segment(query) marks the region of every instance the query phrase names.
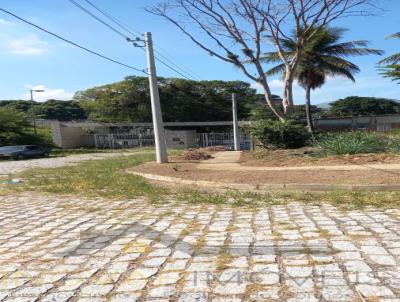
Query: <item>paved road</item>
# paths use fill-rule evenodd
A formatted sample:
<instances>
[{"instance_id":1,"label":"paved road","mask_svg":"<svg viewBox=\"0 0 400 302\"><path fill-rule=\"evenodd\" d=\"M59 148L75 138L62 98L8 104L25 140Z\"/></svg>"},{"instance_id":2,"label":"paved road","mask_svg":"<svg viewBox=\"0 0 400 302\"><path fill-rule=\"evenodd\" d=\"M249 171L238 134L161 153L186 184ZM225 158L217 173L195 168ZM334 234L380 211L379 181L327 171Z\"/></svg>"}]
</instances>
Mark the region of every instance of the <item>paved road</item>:
<instances>
[{"instance_id":1,"label":"paved road","mask_svg":"<svg viewBox=\"0 0 400 302\"><path fill-rule=\"evenodd\" d=\"M133 153L128 153L94 153L88 154L72 155L64 157L44 158L37 159L17 160L10 160L0 161L0 175L5 175L22 171L27 169L34 168L48 168L64 166L73 164L80 161L96 159L100 159L119 156L132 154Z\"/></svg>"},{"instance_id":2,"label":"paved road","mask_svg":"<svg viewBox=\"0 0 400 302\"><path fill-rule=\"evenodd\" d=\"M30 193L26 195L0 197L0 302L21 301L29 302L44 301L92 302L103 301L165 301L194 302L213 301L217 302L262 301L308 302L317 301L400 301L400 210L382 210L372 209L343 212L331 206L317 206L296 204L266 206L257 210L226 206L182 205L172 204L150 205L141 200L82 200L77 197L58 197Z\"/></svg>"}]
</instances>

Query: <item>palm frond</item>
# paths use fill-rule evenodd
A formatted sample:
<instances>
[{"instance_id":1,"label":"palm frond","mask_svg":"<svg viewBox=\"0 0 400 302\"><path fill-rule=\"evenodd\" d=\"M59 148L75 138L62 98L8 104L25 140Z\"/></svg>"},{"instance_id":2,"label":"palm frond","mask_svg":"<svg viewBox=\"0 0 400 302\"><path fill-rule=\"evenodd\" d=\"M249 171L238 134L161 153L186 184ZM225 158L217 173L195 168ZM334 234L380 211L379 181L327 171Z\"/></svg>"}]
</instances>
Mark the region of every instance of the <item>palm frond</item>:
<instances>
[{"instance_id":1,"label":"palm frond","mask_svg":"<svg viewBox=\"0 0 400 302\"><path fill-rule=\"evenodd\" d=\"M273 67L267 71L266 72L265 74L268 76L279 75L283 74L285 71L285 66L284 64L280 64L278 65Z\"/></svg>"},{"instance_id":2,"label":"palm frond","mask_svg":"<svg viewBox=\"0 0 400 302\"><path fill-rule=\"evenodd\" d=\"M333 64L340 67L346 68L353 71L357 72L360 71L360 68L355 64L350 61L340 57L330 56L321 56L320 59L321 60L319 64L320 64L323 66L324 63Z\"/></svg>"},{"instance_id":3,"label":"palm frond","mask_svg":"<svg viewBox=\"0 0 400 302\"><path fill-rule=\"evenodd\" d=\"M387 38L390 39L388 38L393 38L400 39L400 32L393 34L388 36Z\"/></svg>"},{"instance_id":4,"label":"palm frond","mask_svg":"<svg viewBox=\"0 0 400 302\"><path fill-rule=\"evenodd\" d=\"M272 63L281 62L281 59L278 53L279 52L268 52L263 55L263 56L260 60L261 62L266 63ZM288 57L293 55L293 53L288 53L284 53L286 54L284 55Z\"/></svg>"},{"instance_id":5,"label":"palm frond","mask_svg":"<svg viewBox=\"0 0 400 302\"><path fill-rule=\"evenodd\" d=\"M379 69L383 72L380 73L386 78L390 78L394 81L398 81L399 85L400 83L400 65L389 65Z\"/></svg>"},{"instance_id":6,"label":"palm frond","mask_svg":"<svg viewBox=\"0 0 400 302\"><path fill-rule=\"evenodd\" d=\"M380 61L379 60L379 64L383 65L386 64L395 64L400 63L400 53L396 53L396 54L390 56Z\"/></svg>"},{"instance_id":7,"label":"palm frond","mask_svg":"<svg viewBox=\"0 0 400 302\"><path fill-rule=\"evenodd\" d=\"M381 55L384 53L383 51L378 49L369 48L365 47L369 45L367 41L359 40L361 41L355 41L347 42L331 45L321 51L327 54L332 54L344 56L358 56L374 54L375 55Z\"/></svg>"},{"instance_id":8,"label":"palm frond","mask_svg":"<svg viewBox=\"0 0 400 302\"><path fill-rule=\"evenodd\" d=\"M347 41L343 42L340 41L346 29L334 27L320 27L315 30L306 30L297 34L304 34L306 41L302 56L297 66L295 76L301 86L314 89L320 87L325 83L327 75L333 76L341 76L349 79L355 81L354 75L361 71L358 66L345 58L352 56L377 55L383 54L383 50L368 48L368 41L364 40ZM264 63L280 63L267 71L265 75L282 75L285 71L285 66L281 62L277 52L269 52L264 55L262 59ZM296 38L282 40L281 44L284 48L285 54L288 58L292 57L297 50ZM313 34L307 39L308 32Z\"/></svg>"},{"instance_id":9,"label":"palm frond","mask_svg":"<svg viewBox=\"0 0 400 302\"><path fill-rule=\"evenodd\" d=\"M331 70L333 71L329 74L334 77L337 76L341 76L346 78L352 81L352 82L356 82L356 80L353 73L348 70L344 68L338 68L335 70Z\"/></svg>"}]
</instances>

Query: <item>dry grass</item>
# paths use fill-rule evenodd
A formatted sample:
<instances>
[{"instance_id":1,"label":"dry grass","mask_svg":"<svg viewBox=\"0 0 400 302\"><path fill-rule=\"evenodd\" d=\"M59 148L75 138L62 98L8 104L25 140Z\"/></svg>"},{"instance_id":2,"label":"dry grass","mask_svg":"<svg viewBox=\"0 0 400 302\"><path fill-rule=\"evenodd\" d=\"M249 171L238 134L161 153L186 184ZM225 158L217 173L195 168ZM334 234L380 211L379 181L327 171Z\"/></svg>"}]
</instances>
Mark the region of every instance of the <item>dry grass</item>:
<instances>
[{"instance_id":1,"label":"dry grass","mask_svg":"<svg viewBox=\"0 0 400 302\"><path fill-rule=\"evenodd\" d=\"M227 265L233 260L233 256L230 254L226 248L223 248L221 252L218 257L216 265L216 269L217 271L221 271L225 270L228 266Z\"/></svg>"},{"instance_id":2,"label":"dry grass","mask_svg":"<svg viewBox=\"0 0 400 302\"><path fill-rule=\"evenodd\" d=\"M212 204L218 206L230 205L237 207L255 208L294 202L300 202L313 205L330 204L340 209L346 210L351 209L359 209L371 206L378 208L397 208L400 204L400 192L369 192L347 191L334 191L322 193L287 192L274 192L264 193L229 190L213 192L183 187L176 189L169 189L153 185L141 177L124 173L125 169L154 159L154 153L134 154L123 157L81 162L74 166L46 169L35 169L13 175L9 178L22 178L23 182L16 185L0 184L0 196L14 194L20 192L33 191L57 194L65 194L83 197L113 199L135 199L143 197L152 202L172 202L194 204Z\"/></svg>"},{"instance_id":3,"label":"dry grass","mask_svg":"<svg viewBox=\"0 0 400 302\"><path fill-rule=\"evenodd\" d=\"M245 165L256 166L304 166L327 165L357 165L368 164L391 163L400 163L400 154L388 152L347 155L326 156L317 148L311 148L307 148L282 150L277 150L257 149L256 151L243 153L242 160Z\"/></svg>"}]
</instances>

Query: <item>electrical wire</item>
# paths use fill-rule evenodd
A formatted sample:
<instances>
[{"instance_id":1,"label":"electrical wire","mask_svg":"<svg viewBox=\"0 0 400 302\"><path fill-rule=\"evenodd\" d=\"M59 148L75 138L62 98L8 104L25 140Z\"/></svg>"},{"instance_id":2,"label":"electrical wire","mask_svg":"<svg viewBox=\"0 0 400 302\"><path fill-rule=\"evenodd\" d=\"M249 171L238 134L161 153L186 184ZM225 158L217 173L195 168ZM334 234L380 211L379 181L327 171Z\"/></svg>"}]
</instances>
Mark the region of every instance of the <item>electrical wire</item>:
<instances>
[{"instance_id":1,"label":"electrical wire","mask_svg":"<svg viewBox=\"0 0 400 302\"><path fill-rule=\"evenodd\" d=\"M74 5L76 6L87 14L101 23L116 33L124 38L129 41L129 37L123 34L123 33L116 29L100 18L75 1L73 0L67 0L70 2Z\"/></svg>"},{"instance_id":2,"label":"electrical wire","mask_svg":"<svg viewBox=\"0 0 400 302\"><path fill-rule=\"evenodd\" d=\"M126 25L110 14L100 8L90 1L88 0L83 0L99 12L112 21L119 26L132 35L132 36L141 38L140 36L144 35L140 32L134 29L130 28ZM136 34L132 32L135 31L136 33Z\"/></svg>"},{"instance_id":3,"label":"electrical wire","mask_svg":"<svg viewBox=\"0 0 400 302\"><path fill-rule=\"evenodd\" d=\"M2 8L0 8L0 11L2 11L7 14L12 16L19 20L36 28L63 41L81 49L85 51L112 62L125 67L147 74L144 70L137 68L131 66L101 54L95 51L91 50L72 41L65 38L46 29L27 20L9 11Z\"/></svg>"},{"instance_id":4,"label":"electrical wire","mask_svg":"<svg viewBox=\"0 0 400 302\"><path fill-rule=\"evenodd\" d=\"M182 68L176 63L163 54L158 50L154 48L154 52L156 53L170 64L165 63L160 59L155 56L158 61L174 71L188 79L188 77L186 76L198 78L196 74L187 67L182 64ZM118 19L97 6L92 1L88 0L83 0L88 4L103 15L130 34L134 37L141 39L142 33L128 25L127 25L122 22L118 21ZM174 60L176 60L164 50L156 44L154 43L158 48L170 56ZM188 76L183 75L175 69L170 66L171 65L178 69L182 72ZM110 28L115 31L113 27L108 24L106 26ZM103 20L100 21L98 17L94 17L102 23L105 24ZM117 30L117 33L127 38L127 37L122 34ZM68 0L70 1L76 4L75 0ZM88 13L92 16L92 13ZM82 8L79 4L78 6Z\"/></svg>"}]
</instances>

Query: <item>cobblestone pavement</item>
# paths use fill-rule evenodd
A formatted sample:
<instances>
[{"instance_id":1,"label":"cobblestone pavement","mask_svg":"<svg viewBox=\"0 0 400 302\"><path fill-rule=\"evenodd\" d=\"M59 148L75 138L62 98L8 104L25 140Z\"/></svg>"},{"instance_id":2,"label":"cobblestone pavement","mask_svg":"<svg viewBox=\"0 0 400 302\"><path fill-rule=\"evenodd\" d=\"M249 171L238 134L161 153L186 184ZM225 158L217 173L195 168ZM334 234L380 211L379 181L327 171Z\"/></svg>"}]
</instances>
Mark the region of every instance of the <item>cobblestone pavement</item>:
<instances>
[{"instance_id":1,"label":"cobblestone pavement","mask_svg":"<svg viewBox=\"0 0 400 302\"><path fill-rule=\"evenodd\" d=\"M20 172L27 169L34 168L51 168L64 166L73 164L77 162L88 160L100 159L119 156L133 154L131 153L124 153L117 152L113 153L95 153L87 154L71 155L63 157L45 158L41 158L22 160L4 160L0 161L0 175L5 175L13 173Z\"/></svg>"},{"instance_id":2,"label":"cobblestone pavement","mask_svg":"<svg viewBox=\"0 0 400 302\"><path fill-rule=\"evenodd\" d=\"M400 210L383 210L369 209L346 212L340 211L329 205L319 206L297 204L275 205L257 209L207 205L150 205L141 200L106 201L102 200L81 200L71 197L55 197L36 193L32 195L0 196L0 301L55 301L94 301L230 301L400 301Z\"/></svg>"}]
</instances>

